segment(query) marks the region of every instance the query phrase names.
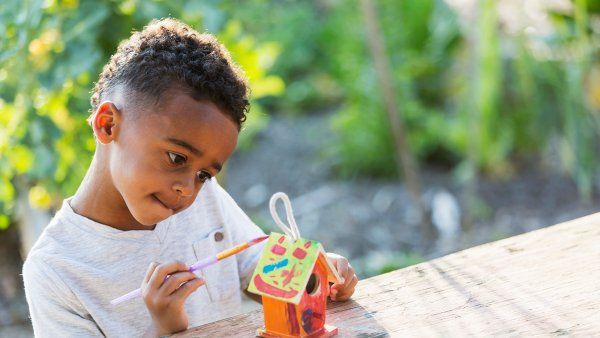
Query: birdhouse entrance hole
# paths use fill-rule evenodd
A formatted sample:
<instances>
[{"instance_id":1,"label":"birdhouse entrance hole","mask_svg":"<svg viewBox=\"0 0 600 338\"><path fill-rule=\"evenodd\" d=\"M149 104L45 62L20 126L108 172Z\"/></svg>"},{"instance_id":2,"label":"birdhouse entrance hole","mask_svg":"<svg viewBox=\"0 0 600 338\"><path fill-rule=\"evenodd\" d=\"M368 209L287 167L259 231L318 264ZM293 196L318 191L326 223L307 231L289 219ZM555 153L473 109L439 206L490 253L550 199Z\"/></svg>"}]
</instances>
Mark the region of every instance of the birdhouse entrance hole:
<instances>
[{"instance_id":1,"label":"birdhouse entrance hole","mask_svg":"<svg viewBox=\"0 0 600 338\"><path fill-rule=\"evenodd\" d=\"M319 288L319 280L315 274L313 272L309 278L306 288L306 292L311 295L314 295Z\"/></svg>"}]
</instances>

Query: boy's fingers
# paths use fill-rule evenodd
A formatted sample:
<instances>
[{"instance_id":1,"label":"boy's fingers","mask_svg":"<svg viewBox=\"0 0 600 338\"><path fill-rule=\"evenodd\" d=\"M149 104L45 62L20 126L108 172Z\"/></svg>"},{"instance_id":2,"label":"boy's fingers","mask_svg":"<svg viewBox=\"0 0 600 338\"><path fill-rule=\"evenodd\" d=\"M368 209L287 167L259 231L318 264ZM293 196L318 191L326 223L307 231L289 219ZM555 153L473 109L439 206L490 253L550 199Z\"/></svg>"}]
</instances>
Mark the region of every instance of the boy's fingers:
<instances>
[{"instance_id":1,"label":"boy's fingers","mask_svg":"<svg viewBox=\"0 0 600 338\"><path fill-rule=\"evenodd\" d=\"M348 262L346 273L343 275L344 279L344 284L348 285L347 284L355 277L355 272L351 265Z\"/></svg>"},{"instance_id":2,"label":"boy's fingers","mask_svg":"<svg viewBox=\"0 0 600 338\"><path fill-rule=\"evenodd\" d=\"M170 297L172 302L177 303L183 303L189 296L189 295L195 291L201 286L205 284L204 280L196 277L195 279L190 280L182 285L176 290L172 293Z\"/></svg>"},{"instance_id":3,"label":"boy's fingers","mask_svg":"<svg viewBox=\"0 0 600 338\"><path fill-rule=\"evenodd\" d=\"M334 298L332 297L333 300L338 301L343 301L349 299L354 292L358 279L355 275L350 279L348 279L348 284L344 285L344 287L340 287Z\"/></svg>"},{"instance_id":4,"label":"boy's fingers","mask_svg":"<svg viewBox=\"0 0 600 338\"><path fill-rule=\"evenodd\" d=\"M185 271L189 269L185 263L178 261L172 261L172 262L160 264L154 270L149 280L148 285L153 289L159 289L163 283L167 275L173 274L173 273L181 271Z\"/></svg>"},{"instance_id":5,"label":"boy's fingers","mask_svg":"<svg viewBox=\"0 0 600 338\"><path fill-rule=\"evenodd\" d=\"M330 289L330 296L332 300L337 300L337 296L338 298L344 288L344 284L340 283L335 283L337 284L333 284Z\"/></svg>"},{"instance_id":6,"label":"boy's fingers","mask_svg":"<svg viewBox=\"0 0 600 338\"><path fill-rule=\"evenodd\" d=\"M343 284L335 284L331 286L330 293L332 299L334 299L342 293L345 288L345 285Z\"/></svg>"},{"instance_id":7,"label":"boy's fingers","mask_svg":"<svg viewBox=\"0 0 600 338\"><path fill-rule=\"evenodd\" d=\"M337 269L340 276L345 279L348 271L348 261L344 259L339 259L341 260L337 260Z\"/></svg>"},{"instance_id":8,"label":"boy's fingers","mask_svg":"<svg viewBox=\"0 0 600 338\"><path fill-rule=\"evenodd\" d=\"M353 268L349 266L347 273L344 277L345 279L344 283L333 284L330 291L331 299L335 301L339 301L347 299L354 293L354 289L358 282L358 278L355 274Z\"/></svg>"},{"instance_id":9,"label":"boy's fingers","mask_svg":"<svg viewBox=\"0 0 600 338\"><path fill-rule=\"evenodd\" d=\"M151 262L148 267L143 281L144 283L148 283L149 280L156 267L160 264L156 262Z\"/></svg>"},{"instance_id":10,"label":"boy's fingers","mask_svg":"<svg viewBox=\"0 0 600 338\"><path fill-rule=\"evenodd\" d=\"M332 300L336 300L337 295L339 291L338 290L337 288L333 288L336 286L334 285L333 284L330 290L330 297Z\"/></svg>"},{"instance_id":11,"label":"boy's fingers","mask_svg":"<svg viewBox=\"0 0 600 338\"><path fill-rule=\"evenodd\" d=\"M178 272L171 274L159 289L159 293L158 294L165 297L171 294L179 288L183 284L198 277L195 274L188 271Z\"/></svg>"},{"instance_id":12,"label":"boy's fingers","mask_svg":"<svg viewBox=\"0 0 600 338\"><path fill-rule=\"evenodd\" d=\"M353 291L358 282L358 278L355 274L351 279L350 283L348 285L347 289Z\"/></svg>"}]
</instances>

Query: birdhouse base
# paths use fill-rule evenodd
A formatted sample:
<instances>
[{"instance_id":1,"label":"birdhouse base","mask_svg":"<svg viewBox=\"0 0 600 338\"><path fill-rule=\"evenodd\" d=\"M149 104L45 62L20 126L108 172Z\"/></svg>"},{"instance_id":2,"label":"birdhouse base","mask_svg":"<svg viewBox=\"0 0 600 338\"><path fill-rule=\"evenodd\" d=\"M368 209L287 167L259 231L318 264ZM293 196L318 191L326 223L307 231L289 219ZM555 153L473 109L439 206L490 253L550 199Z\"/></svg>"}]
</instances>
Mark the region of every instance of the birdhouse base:
<instances>
[{"instance_id":1,"label":"birdhouse base","mask_svg":"<svg viewBox=\"0 0 600 338\"><path fill-rule=\"evenodd\" d=\"M309 335L298 336L288 335L283 334L269 331L264 328L257 330L257 336L268 338L296 338L300 337L321 338L332 337L338 333L338 328L330 325L325 324L322 329Z\"/></svg>"}]
</instances>

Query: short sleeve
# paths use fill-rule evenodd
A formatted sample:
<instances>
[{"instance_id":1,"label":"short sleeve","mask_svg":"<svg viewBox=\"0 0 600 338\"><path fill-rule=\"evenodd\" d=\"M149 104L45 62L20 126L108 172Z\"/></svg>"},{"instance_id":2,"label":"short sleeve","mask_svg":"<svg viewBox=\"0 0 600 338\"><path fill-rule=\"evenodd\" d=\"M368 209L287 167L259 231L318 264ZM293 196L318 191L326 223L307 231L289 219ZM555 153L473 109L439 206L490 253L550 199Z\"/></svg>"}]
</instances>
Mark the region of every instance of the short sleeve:
<instances>
[{"instance_id":1,"label":"short sleeve","mask_svg":"<svg viewBox=\"0 0 600 338\"><path fill-rule=\"evenodd\" d=\"M29 257L23 267L23 277L26 296L35 337L85 337L105 336L93 320L79 309L75 297L54 271L43 263L39 257Z\"/></svg>"},{"instance_id":2,"label":"short sleeve","mask_svg":"<svg viewBox=\"0 0 600 338\"><path fill-rule=\"evenodd\" d=\"M242 210L228 193L219 185L215 183L217 190L223 209L226 222L232 234L234 243L239 243L246 242L266 234L256 225L249 218ZM246 289L249 284L250 279L257 264L265 242L262 242L236 255L240 280L240 285L242 289Z\"/></svg>"}]
</instances>

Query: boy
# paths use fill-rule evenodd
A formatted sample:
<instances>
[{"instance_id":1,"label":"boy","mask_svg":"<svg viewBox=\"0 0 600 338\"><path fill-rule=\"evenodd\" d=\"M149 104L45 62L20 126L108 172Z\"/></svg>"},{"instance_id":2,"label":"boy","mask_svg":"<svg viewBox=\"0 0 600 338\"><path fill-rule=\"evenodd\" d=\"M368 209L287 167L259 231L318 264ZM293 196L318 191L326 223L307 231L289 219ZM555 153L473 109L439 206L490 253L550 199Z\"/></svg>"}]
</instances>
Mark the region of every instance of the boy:
<instances>
[{"instance_id":1,"label":"boy","mask_svg":"<svg viewBox=\"0 0 600 338\"><path fill-rule=\"evenodd\" d=\"M234 66L227 51L211 35L201 34L173 19L155 21L123 42L104 68L91 99L93 110L90 120L97 142L97 148L89 169L76 194L65 201L28 256L23 269L24 283L35 336L139 336L143 334L154 336L172 333L239 313L241 304L241 290L246 288L262 247L258 245L195 274L186 271L190 263L264 234L249 219L214 179L235 148L239 131L248 108L247 85L239 70ZM345 280L344 284L332 285L332 300L346 300L352 295L357 279L346 259L336 255L329 255ZM112 306L109 301L141 285L143 298Z\"/></svg>"}]
</instances>

